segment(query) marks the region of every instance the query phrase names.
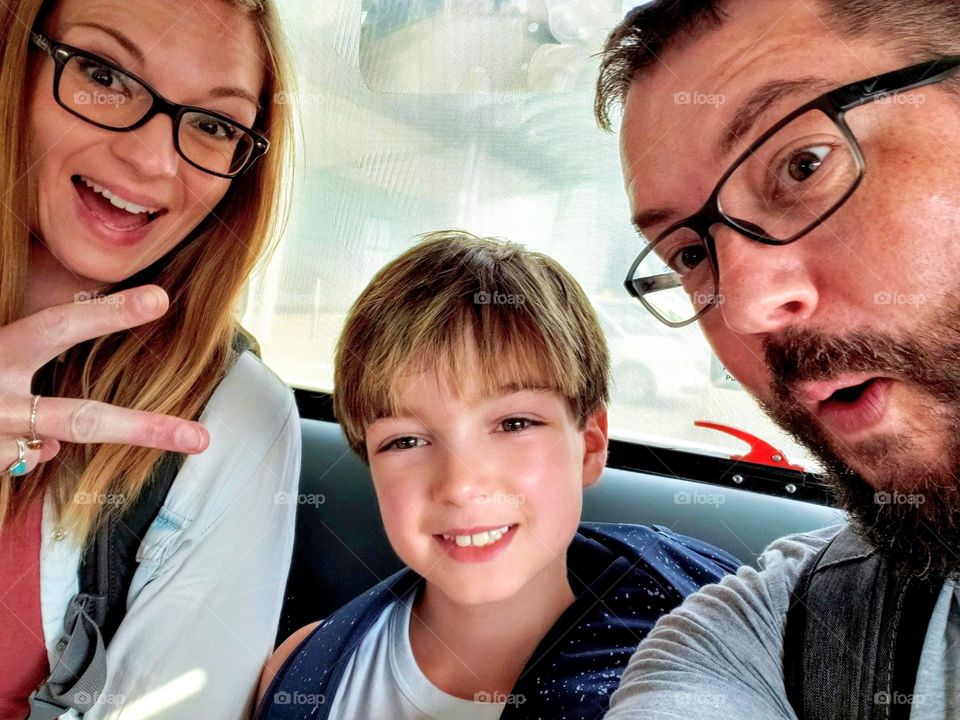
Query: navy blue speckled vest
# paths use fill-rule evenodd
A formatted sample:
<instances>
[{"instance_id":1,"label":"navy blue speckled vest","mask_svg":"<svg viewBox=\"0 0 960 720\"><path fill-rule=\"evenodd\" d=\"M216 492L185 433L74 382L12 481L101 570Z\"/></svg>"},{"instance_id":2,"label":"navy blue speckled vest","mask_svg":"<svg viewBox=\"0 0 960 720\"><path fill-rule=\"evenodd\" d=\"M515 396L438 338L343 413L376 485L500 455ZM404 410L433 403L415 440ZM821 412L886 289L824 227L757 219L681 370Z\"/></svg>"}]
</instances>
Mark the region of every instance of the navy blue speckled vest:
<instances>
[{"instance_id":1,"label":"navy blue speckled vest","mask_svg":"<svg viewBox=\"0 0 960 720\"><path fill-rule=\"evenodd\" d=\"M507 705L501 720L544 719L600 719L606 711L609 700L631 655L659 618L704 584L715 582L741 565L737 559L718 548L661 527L584 523L568 549L568 573L576 598L539 644L511 693L524 701ZM348 661L365 635L387 606L423 580L420 576L406 568L355 599L324 621L289 657L268 690L255 717L259 720L326 720Z\"/></svg>"}]
</instances>

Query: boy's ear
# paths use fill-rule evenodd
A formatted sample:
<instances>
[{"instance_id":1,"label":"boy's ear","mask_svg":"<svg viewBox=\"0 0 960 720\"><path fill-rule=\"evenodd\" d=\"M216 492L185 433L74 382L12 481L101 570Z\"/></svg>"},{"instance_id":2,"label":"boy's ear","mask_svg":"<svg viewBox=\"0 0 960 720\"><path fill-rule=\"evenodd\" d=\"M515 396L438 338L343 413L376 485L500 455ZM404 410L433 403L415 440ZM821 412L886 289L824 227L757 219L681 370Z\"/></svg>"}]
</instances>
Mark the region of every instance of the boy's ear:
<instances>
[{"instance_id":1,"label":"boy's ear","mask_svg":"<svg viewBox=\"0 0 960 720\"><path fill-rule=\"evenodd\" d=\"M605 467L607 458L608 439L607 408L603 406L592 414L586 421L583 431L584 445L583 478L583 486L587 487L596 483Z\"/></svg>"}]
</instances>

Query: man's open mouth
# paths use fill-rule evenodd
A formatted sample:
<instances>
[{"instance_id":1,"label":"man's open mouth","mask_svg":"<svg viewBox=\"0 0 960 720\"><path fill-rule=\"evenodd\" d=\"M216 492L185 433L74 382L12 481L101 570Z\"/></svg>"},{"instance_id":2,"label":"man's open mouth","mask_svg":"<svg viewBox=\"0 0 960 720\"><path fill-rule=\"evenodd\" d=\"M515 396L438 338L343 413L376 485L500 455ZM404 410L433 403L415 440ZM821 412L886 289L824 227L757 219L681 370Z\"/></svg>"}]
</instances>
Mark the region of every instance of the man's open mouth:
<instances>
[{"instance_id":1,"label":"man's open mouth","mask_svg":"<svg viewBox=\"0 0 960 720\"><path fill-rule=\"evenodd\" d=\"M849 404L858 401L864 394L872 383L876 382L876 378L864 382L856 385L844 387L837 390L828 397L824 402Z\"/></svg>"},{"instance_id":2,"label":"man's open mouth","mask_svg":"<svg viewBox=\"0 0 960 720\"><path fill-rule=\"evenodd\" d=\"M801 400L825 425L833 431L846 435L858 433L878 423L885 415L891 387L894 381L885 377L859 375L844 377L829 381L802 384L798 393Z\"/></svg>"}]
</instances>

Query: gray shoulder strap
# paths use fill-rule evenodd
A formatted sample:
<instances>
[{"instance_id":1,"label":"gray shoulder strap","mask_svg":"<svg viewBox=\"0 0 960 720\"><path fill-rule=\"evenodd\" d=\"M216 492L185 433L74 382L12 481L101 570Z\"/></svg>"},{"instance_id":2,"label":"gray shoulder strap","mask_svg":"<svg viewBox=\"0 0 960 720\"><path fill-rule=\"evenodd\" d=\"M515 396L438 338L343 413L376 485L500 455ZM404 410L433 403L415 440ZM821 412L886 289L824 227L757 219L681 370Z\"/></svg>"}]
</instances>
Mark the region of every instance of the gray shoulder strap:
<instances>
[{"instance_id":1,"label":"gray shoulder strap","mask_svg":"<svg viewBox=\"0 0 960 720\"><path fill-rule=\"evenodd\" d=\"M68 608L65 621L65 636L62 642L61 654L49 677L30 697L30 713L27 720L54 720L71 708L85 714L93 707L106 682L106 652L99 628L87 612L85 605L75 595ZM81 669L79 676L76 669Z\"/></svg>"}]
</instances>

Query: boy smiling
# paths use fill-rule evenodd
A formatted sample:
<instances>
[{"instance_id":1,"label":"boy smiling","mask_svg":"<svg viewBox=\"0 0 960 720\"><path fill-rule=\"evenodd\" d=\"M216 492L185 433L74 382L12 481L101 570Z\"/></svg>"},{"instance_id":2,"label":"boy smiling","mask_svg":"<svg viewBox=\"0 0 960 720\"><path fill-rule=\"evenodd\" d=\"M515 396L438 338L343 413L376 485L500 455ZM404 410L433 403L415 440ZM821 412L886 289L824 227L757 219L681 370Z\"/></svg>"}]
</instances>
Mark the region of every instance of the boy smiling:
<instances>
[{"instance_id":1,"label":"boy smiling","mask_svg":"<svg viewBox=\"0 0 960 720\"><path fill-rule=\"evenodd\" d=\"M583 488L597 482L606 462L608 353L594 313L577 282L553 260L515 245L458 233L437 233L427 238L382 269L353 306L338 346L335 366L336 414L353 449L369 463L386 532L394 551L409 566L318 624L301 629L279 649L265 671L260 718L600 718L630 654L658 618L698 587L736 569L736 560L715 548L661 529L611 525L579 525Z\"/></svg>"}]
</instances>

